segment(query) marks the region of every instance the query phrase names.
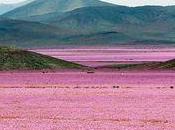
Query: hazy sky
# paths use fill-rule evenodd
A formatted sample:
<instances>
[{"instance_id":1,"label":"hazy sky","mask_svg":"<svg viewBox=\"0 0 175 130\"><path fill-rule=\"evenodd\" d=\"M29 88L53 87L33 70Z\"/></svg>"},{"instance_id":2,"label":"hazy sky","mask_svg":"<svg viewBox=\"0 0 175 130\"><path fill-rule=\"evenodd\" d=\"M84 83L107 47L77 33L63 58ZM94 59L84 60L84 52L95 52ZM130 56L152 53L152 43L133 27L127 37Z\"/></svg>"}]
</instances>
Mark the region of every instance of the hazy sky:
<instances>
[{"instance_id":1,"label":"hazy sky","mask_svg":"<svg viewBox=\"0 0 175 130\"><path fill-rule=\"evenodd\" d=\"M115 3L121 5L131 6L135 6L150 5L165 5L163 6L168 5L175 5L175 0L102 0L105 1ZM20 2L25 0L0 0L0 3L15 3Z\"/></svg>"}]
</instances>

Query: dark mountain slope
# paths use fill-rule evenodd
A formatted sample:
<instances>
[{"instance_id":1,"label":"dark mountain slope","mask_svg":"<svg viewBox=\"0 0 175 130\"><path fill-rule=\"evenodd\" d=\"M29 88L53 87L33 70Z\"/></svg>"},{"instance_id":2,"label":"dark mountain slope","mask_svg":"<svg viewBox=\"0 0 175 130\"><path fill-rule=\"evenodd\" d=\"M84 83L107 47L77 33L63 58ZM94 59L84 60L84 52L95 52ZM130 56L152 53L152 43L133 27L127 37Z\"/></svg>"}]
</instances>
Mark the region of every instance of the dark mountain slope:
<instances>
[{"instance_id":1,"label":"dark mountain slope","mask_svg":"<svg viewBox=\"0 0 175 130\"><path fill-rule=\"evenodd\" d=\"M0 45L14 45L14 46L26 48L27 47L31 48L40 47L52 47L62 45L88 45L103 44L105 45L106 43L111 44L117 42L115 41L122 42L124 38L127 41L131 39L131 38L124 34L116 32L100 32L89 34L82 34L78 31L73 29L71 30L60 27L55 27L35 22L30 22L18 20L2 19L4 18L0 19Z\"/></svg>"},{"instance_id":2,"label":"dark mountain slope","mask_svg":"<svg viewBox=\"0 0 175 130\"><path fill-rule=\"evenodd\" d=\"M64 13L64 15L59 16L54 19L54 18L45 22L56 26L61 26L70 29L76 30L77 32L84 33L104 32L109 32L113 31L115 32L122 33L131 37L136 41L143 42L171 42L171 43L175 42L175 36L174 38L175 30L174 32L175 26L175 16L173 10L175 8L174 6L170 7L149 6L132 8L120 6L116 7L106 6L102 6L104 7L87 7L74 10L70 12Z\"/></svg>"},{"instance_id":3,"label":"dark mountain slope","mask_svg":"<svg viewBox=\"0 0 175 130\"><path fill-rule=\"evenodd\" d=\"M120 6L114 7L108 6L105 6L101 7L87 7L74 10L70 12L64 13L64 14L49 20L48 21L48 22L59 26L60 24L64 24L65 26L72 27L78 27L76 28L83 27L91 27L92 25L93 29L96 25L96 28L100 26L105 27L103 26L110 27L118 27L115 25L132 25L130 24L137 26L146 25L146 26L158 23L161 24L167 24L175 22L174 12L170 11L168 7L153 7L149 6L132 8Z\"/></svg>"},{"instance_id":4,"label":"dark mountain slope","mask_svg":"<svg viewBox=\"0 0 175 130\"><path fill-rule=\"evenodd\" d=\"M5 19L1 18L0 21L0 44L3 45L14 45L20 47L34 47L45 46L56 45L61 37L68 35L69 32L72 33L68 30L43 24L34 22L29 22L25 21L15 20Z\"/></svg>"}]
</instances>

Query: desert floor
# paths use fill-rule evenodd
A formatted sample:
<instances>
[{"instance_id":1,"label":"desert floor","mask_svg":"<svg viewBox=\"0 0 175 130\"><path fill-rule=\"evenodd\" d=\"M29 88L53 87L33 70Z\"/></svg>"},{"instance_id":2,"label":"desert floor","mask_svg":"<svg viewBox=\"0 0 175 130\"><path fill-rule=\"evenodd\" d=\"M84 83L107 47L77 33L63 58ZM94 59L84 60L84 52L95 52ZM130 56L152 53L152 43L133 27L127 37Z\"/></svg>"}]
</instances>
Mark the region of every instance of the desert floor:
<instances>
[{"instance_id":1,"label":"desert floor","mask_svg":"<svg viewBox=\"0 0 175 130\"><path fill-rule=\"evenodd\" d=\"M33 51L47 55L53 56L54 57L59 58L70 61L79 63L85 65L94 67L99 66L107 65L112 64L132 64L145 62L158 61L165 61L170 60L175 58L175 47L169 48L170 47L166 48L167 47L162 48L158 47L154 48L147 47L143 48L123 47L105 47L107 48L100 47L86 48L88 47L84 48L80 48L72 49L68 48L62 49L36 49L31 51Z\"/></svg>"},{"instance_id":2,"label":"desert floor","mask_svg":"<svg viewBox=\"0 0 175 130\"><path fill-rule=\"evenodd\" d=\"M84 72L57 72L53 73L29 72L1 72L0 75L0 121L0 129L5 130L110 130L175 130L175 88L169 88L175 84L175 72L123 72L125 73L119 72L112 73L104 72L97 72L93 74L88 74Z\"/></svg>"},{"instance_id":3,"label":"desert floor","mask_svg":"<svg viewBox=\"0 0 175 130\"><path fill-rule=\"evenodd\" d=\"M148 71L136 72L107 72L100 71L93 73L89 73L77 71L63 70L65 71L43 73L41 72L0 72L0 130L175 130L175 72L154 72ZM154 61L165 61L175 58L175 49L171 48L153 48L155 49L145 48L140 49L134 48L127 49L123 48L87 48L80 48L78 49L43 49L31 50L33 51L63 59L92 66L97 66L109 64L136 63Z\"/></svg>"}]
</instances>

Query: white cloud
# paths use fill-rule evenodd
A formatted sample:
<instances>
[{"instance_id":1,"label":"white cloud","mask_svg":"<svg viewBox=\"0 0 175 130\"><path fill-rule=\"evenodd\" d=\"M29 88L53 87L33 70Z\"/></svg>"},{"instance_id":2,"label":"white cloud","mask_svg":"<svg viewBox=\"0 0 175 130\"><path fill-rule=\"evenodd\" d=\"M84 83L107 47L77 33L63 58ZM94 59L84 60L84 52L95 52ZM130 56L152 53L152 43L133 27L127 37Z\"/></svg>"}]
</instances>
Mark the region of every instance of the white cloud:
<instances>
[{"instance_id":1,"label":"white cloud","mask_svg":"<svg viewBox=\"0 0 175 130\"><path fill-rule=\"evenodd\" d=\"M0 0L0 3L16 3L21 2L26 0Z\"/></svg>"},{"instance_id":2,"label":"white cloud","mask_svg":"<svg viewBox=\"0 0 175 130\"><path fill-rule=\"evenodd\" d=\"M114 3L121 5L132 6L136 6L151 5L161 5L165 6L170 5L175 5L175 0L102 0L104 1Z\"/></svg>"}]
</instances>

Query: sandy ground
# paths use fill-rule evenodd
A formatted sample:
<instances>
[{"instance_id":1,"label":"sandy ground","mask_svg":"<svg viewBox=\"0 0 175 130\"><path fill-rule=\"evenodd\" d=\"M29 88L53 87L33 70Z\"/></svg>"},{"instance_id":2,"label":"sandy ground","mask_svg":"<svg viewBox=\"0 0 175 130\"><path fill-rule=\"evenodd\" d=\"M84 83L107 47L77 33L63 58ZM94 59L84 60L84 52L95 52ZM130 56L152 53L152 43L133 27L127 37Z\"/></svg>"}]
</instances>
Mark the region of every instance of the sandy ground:
<instances>
[{"instance_id":1,"label":"sandy ground","mask_svg":"<svg viewBox=\"0 0 175 130\"><path fill-rule=\"evenodd\" d=\"M119 72L115 73L101 72L90 74L79 72L68 72L64 73L60 72L52 73L22 73L12 73L8 72L4 73L0 72L0 130L175 130L175 89L170 88L170 86L175 86L175 72L133 72L123 73Z\"/></svg>"}]
</instances>

